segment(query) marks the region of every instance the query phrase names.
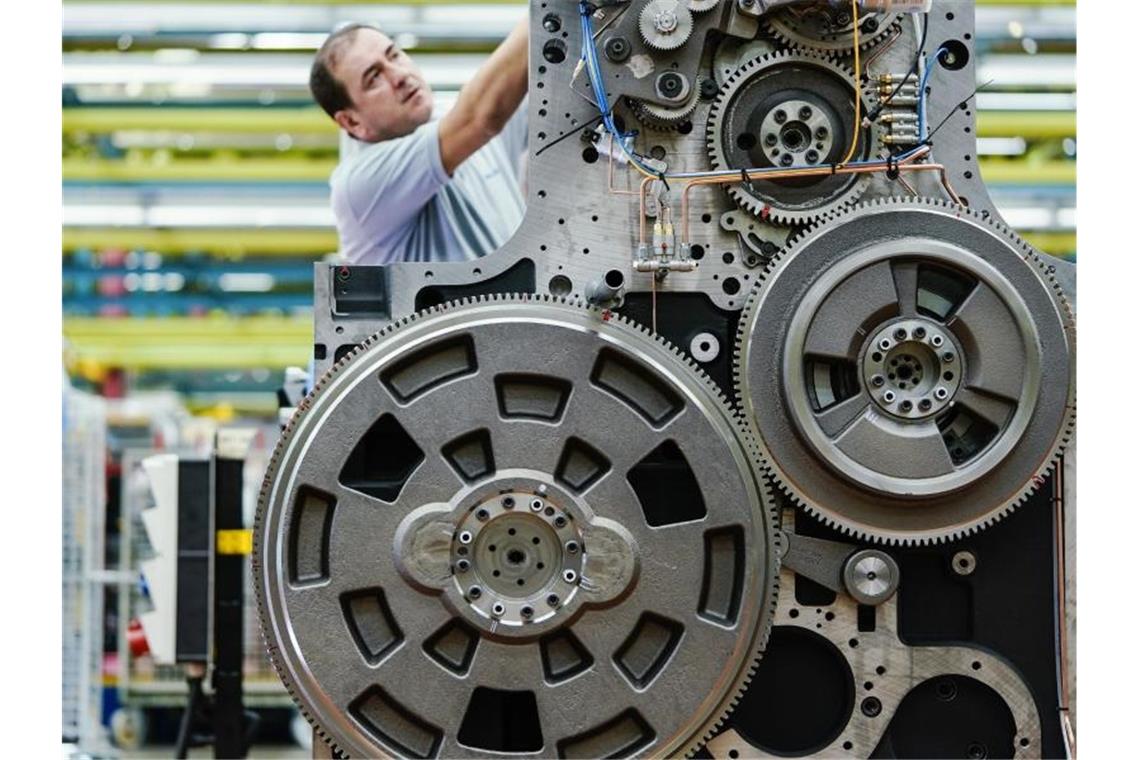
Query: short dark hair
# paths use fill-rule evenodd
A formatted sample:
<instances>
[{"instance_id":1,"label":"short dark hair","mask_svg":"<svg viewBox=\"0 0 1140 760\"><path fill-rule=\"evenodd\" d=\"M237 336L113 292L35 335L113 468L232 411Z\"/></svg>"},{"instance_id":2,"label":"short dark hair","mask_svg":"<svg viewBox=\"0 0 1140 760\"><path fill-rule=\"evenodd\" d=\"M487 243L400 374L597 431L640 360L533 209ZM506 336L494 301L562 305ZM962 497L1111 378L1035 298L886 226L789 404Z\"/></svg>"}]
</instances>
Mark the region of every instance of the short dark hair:
<instances>
[{"instance_id":1,"label":"short dark hair","mask_svg":"<svg viewBox=\"0 0 1140 760\"><path fill-rule=\"evenodd\" d=\"M309 88L314 99L330 117L335 117L336 113L353 105L350 95L342 82L331 72L343 44L352 40L361 29L381 30L376 26L362 23L352 23L339 28L329 35L317 53L310 71Z\"/></svg>"}]
</instances>

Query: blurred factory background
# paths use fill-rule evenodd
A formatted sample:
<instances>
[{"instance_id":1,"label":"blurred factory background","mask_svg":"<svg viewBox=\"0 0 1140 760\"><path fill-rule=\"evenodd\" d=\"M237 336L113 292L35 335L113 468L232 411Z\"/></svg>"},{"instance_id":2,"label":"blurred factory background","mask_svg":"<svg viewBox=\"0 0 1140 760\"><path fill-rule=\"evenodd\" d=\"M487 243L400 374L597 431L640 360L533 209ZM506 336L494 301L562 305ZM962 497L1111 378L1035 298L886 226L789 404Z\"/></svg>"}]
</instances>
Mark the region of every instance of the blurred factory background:
<instances>
[{"instance_id":1,"label":"blurred factory background","mask_svg":"<svg viewBox=\"0 0 1140 760\"><path fill-rule=\"evenodd\" d=\"M276 394L288 365L306 366L311 352L311 264L337 250L326 181L337 160L338 138L332 123L309 101L307 78L311 57L329 30L346 21L376 21L416 57L444 107L525 9L525 4L447 1L418 4L343 2L95 2L70 0L63 5L63 299L66 373L64 408L64 738L87 751L113 740L126 747L170 735L172 718L161 711L185 703L184 681L132 652L129 626L142 597L135 568L144 544L137 514L149 497L138 463L152 451L209 449L217 425L241 422L259 430L247 464L247 506L250 512L265 459L276 438ZM984 178L1008 222L1041 250L1075 260L1076 93L1074 1L977 0L979 151ZM280 740L291 741L289 700L260 653L255 619L247 614L247 705L279 710Z\"/></svg>"}]
</instances>

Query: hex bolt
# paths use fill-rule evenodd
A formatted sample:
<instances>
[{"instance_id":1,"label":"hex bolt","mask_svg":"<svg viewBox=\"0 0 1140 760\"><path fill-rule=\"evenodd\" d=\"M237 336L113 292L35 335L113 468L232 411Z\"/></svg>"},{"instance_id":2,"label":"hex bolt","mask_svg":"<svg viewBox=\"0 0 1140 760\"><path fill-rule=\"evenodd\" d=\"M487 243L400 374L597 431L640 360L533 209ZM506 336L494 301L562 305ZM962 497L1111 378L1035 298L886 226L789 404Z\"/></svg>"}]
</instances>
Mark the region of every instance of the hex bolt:
<instances>
[{"instance_id":1,"label":"hex bolt","mask_svg":"<svg viewBox=\"0 0 1140 760\"><path fill-rule=\"evenodd\" d=\"M509 496L505 496L501 501L501 503L504 508L509 510L514 508L515 504L514 498Z\"/></svg>"},{"instance_id":2,"label":"hex bolt","mask_svg":"<svg viewBox=\"0 0 1140 760\"><path fill-rule=\"evenodd\" d=\"M925 398L919 401L919 409L924 412L930 410L932 406L932 403L929 399Z\"/></svg>"},{"instance_id":3,"label":"hex bolt","mask_svg":"<svg viewBox=\"0 0 1140 760\"><path fill-rule=\"evenodd\" d=\"M813 114L811 107L804 105L799 111L799 116L801 120L807 120L811 118Z\"/></svg>"},{"instance_id":4,"label":"hex bolt","mask_svg":"<svg viewBox=\"0 0 1140 760\"><path fill-rule=\"evenodd\" d=\"M563 573L563 579L568 583L575 583L578 577L576 572L571 569L566 569Z\"/></svg>"},{"instance_id":5,"label":"hex bolt","mask_svg":"<svg viewBox=\"0 0 1140 760\"><path fill-rule=\"evenodd\" d=\"M806 162L813 164L819 162L819 155L817 151L813 150L809 150L805 155Z\"/></svg>"},{"instance_id":6,"label":"hex bolt","mask_svg":"<svg viewBox=\"0 0 1140 760\"><path fill-rule=\"evenodd\" d=\"M903 412L910 412L913 408L913 403L909 400L905 400L901 402L900 407Z\"/></svg>"},{"instance_id":7,"label":"hex bolt","mask_svg":"<svg viewBox=\"0 0 1140 760\"><path fill-rule=\"evenodd\" d=\"M471 543L472 539L472 534L467 531L462 531L459 536L459 540L461 544L467 544Z\"/></svg>"},{"instance_id":8,"label":"hex bolt","mask_svg":"<svg viewBox=\"0 0 1140 760\"><path fill-rule=\"evenodd\" d=\"M882 387L885 383L885 378L881 375L877 374L871 377L871 382L874 387Z\"/></svg>"},{"instance_id":9,"label":"hex bolt","mask_svg":"<svg viewBox=\"0 0 1140 760\"><path fill-rule=\"evenodd\" d=\"M895 393L889 390L883 393L882 398L885 403L890 404L894 402L896 397Z\"/></svg>"},{"instance_id":10,"label":"hex bolt","mask_svg":"<svg viewBox=\"0 0 1140 760\"><path fill-rule=\"evenodd\" d=\"M492 605L491 611L494 616L498 617L503 615L505 611L505 606L501 603L497 602Z\"/></svg>"},{"instance_id":11,"label":"hex bolt","mask_svg":"<svg viewBox=\"0 0 1140 760\"><path fill-rule=\"evenodd\" d=\"M534 612L530 606L525 606L520 609L520 614L524 619L528 619L532 617Z\"/></svg>"},{"instance_id":12,"label":"hex bolt","mask_svg":"<svg viewBox=\"0 0 1140 760\"><path fill-rule=\"evenodd\" d=\"M815 136L817 140L823 140L827 138L829 133L827 128L823 126L819 126L815 132Z\"/></svg>"},{"instance_id":13,"label":"hex bolt","mask_svg":"<svg viewBox=\"0 0 1140 760\"><path fill-rule=\"evenodd\" d=\"M775 111L774 118L777 124L782 124L786 122L787 118L787 114L784 110L780 109Z\"/></svg>"},{"instance_id":14,"label":"hex bolt","mask_svg":"<svg viewBox=\"0 0 1140 760\"><path fill-rule=\"evenodd\" d=\"M556 527L560 528L564 527L567 523L566 517L562 515L557 515L554 520L554 523Z\"/></svg>"},{"instance_id":15,"label":"hex bolt","mask_svg":"<svg viewBox=\"0 0 1140 760\"><path fill-rule=\"evenodd\" d=\"M770 133L765 136L765 144L770 147L776 145L778 141L777 135L773 133Z\"/></svg>"},{"instance_id":16,"label":"hex bolt","mask_svg":"<svg viewBox=\"0 0 1140 760\"><path fill-rule=\"evenodd\" d=\"M579 549L579 544L575 541L571 540L566 543L565 548L568 553L573 554L577 553Z\"/></svg>"},{"instance_id":17,"label":"hex bolt","mask_svg":"<svg viewBox=\"0 0 1140 760\"><path fill-rule=\"evenodd\" d=\"M793 157L789 154L785 154L781 156L780 163L782 166L787 167L792 165L794 161Z\"/></svg>"},{"instance_id":18,"label":"hex bolt","mask_svg":"<svg viewBox=\"0 0 1140 760\"><path fill-rule=\"evenodd\" d=\"M489 514L487 510L483 508L477 510L476 515L477 519L481 521L485 521L489 518Z\"/></svg>"},{"instance_id":19,"label":"hex bolt","mask_svg":"<svg viewBox=\"0 0 1140 760\"><path fill-rule=\"evenodd\" d=\"M926 336L927 332L925 328L921 326L917 326L913 332L915 338L921 340Z\"/></svg>"},{"instance_id":20,"label":"hex bolt","mask_svg":"<svg viewBox=\"0 0 1140 760\"><path fill-rule=\"evenodd\" d=\"M456 562L456 567L459 572L463 573L467 572L470 568L470 564L469 560L465 559L461 559Z\"/></svg>"},{"instance_id":21,"label":"hex bolt","mask_svg":"<svg viewBox=\"0 0 1140 760\"><path fill-rule=\"evenodd\" d=\"M953 352L948 351L943 353L942 358L944 362L949 363L953 361L955 357Z\"/></svg>"},{"instance_id":22,"label":"hex bolt","mask_svg":"<svg viewBox=\"0 0 1140 760\"><path fill-rule=\"evenodd\" d=\"M868 697L862 701L860 708L864 715L868 717L876 717L882 712L882 705L879 699L875 697Z\"/></svg>"},{"instance_id":23,"label":"hex bolt","mask_svg":"<svg viewBox=\"0 0 1140 760\"><path fill-rule=\"evenodd\" d=\"M556 607L560 604L560 599L557 594L549 594L546 599L547 604L552 607Z\"/></svg>"},{"instance_id":24,"label":"hex bolt","mask_svg":"<svg viewBox=\"0 0 1140 760\"><path fill-rule=\"evenodd\" d=\"M482 594L482 588L476 585L470 587L467 594L470 599L479 599Z\"/></svg>"},{"instance_id":25,"label":"hex bolt","mask_svg":"<svg viewBox=\"0 0 1140 760\"><path fill-rule=\"evenodd\" d=\"M947 390L943 387L937 387L934 392L935 398L941 401L946 399L949 394Z\"/></svg>"},{"instance_id":26,"label":"hex bolt","mask_svg":"<svg viewBox=\"0 0 1140 760\"><path fill-rule=\"evenodd\" d=\"M930 341L932 345L936 347L940 347L944 342L944 340L941 335L936 334L932 336Z\"/></svg>"},{"instance_id":27,"label":"hex bolt","mask_svg":"<svg viewBox=\"0 0 1140 760\"><path fill-rule=\"evenodd\" d=\"M896 340L901 341L906 340L907 336L907 332L905 328L899 327L894 332L894 336Z\"/></svg>"},{"instance_id":28,"label":"hex bolt","mask_svg":"<svg viewBox=\"0 0 1140 760\"><path fill-rule=\"evenodd\" d=\"M530 507L532 511L537 512L541 512L544 506L543 502L539 499L535 499L530 502Z\"/></svg>"}]
</instances>

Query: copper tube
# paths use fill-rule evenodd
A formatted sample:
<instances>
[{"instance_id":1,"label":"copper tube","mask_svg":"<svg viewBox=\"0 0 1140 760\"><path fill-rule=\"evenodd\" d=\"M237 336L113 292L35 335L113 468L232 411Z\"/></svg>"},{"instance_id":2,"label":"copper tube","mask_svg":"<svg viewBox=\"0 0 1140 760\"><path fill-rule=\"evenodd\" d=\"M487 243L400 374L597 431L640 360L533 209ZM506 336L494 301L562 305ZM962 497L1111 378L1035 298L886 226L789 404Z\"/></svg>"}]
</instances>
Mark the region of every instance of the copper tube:
<instances>
[{"instance_id":1,"label":"copper tube","mask_svg":"<svg viewBox=\"0 0 1140 760\"><path fill-rule=\"evenodd\" d=\"M766 179L779 179L796 177L819 176L878 173L888 168L884 162L868 165L844 166L831 167L830 165L812 168L772 172L766 172L759 178ZM688 194L693 185L730 184L753 178L747 175L747 170L742 170L742 174L699 178L691 180L686 184L681 194L681 206L682 244L686 244L690 241L689 234ZM929 147L905 159L897 164L898 170L941 170L945 184L955 201L960 203L956 194L949 189L944 167L936 164L926 164L916 165L912 163L929 154ZM639 241L644 243L644 233Z\"/></svg>"},{"instance_id":2,"label":"copper tube","mask_svg":"<svg viewBox=\"0 0 1140 760\"><path fill-rule=\"evenodd\" d=\"M867 73L875 61L883 55L903 34L901 27L896 27L890 39L884 44L879 46L879 49L865 62L864 69Z\"/></svg>"},{"instance_id":3,"label":"copper tube","mask_svg":"<svg viewBox=\"0 0 1140 760\"><path fill-rule=\"evenodd\" d=\"M614 176L614 158L613 149L614 145L612 135L607 135L609 139L608 158L608 190L610 194L617 195L634 195L638 191L617 189L613 184Z\"/></svg>"}]
</instances>

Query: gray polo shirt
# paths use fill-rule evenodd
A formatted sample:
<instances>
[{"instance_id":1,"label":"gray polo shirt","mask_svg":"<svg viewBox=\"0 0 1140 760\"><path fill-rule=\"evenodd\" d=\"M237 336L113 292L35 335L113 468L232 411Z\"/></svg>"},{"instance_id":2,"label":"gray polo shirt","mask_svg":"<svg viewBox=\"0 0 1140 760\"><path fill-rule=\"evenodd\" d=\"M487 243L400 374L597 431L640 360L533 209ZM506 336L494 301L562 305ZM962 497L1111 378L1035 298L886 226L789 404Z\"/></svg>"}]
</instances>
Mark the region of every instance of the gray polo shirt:
<instances>
[{"instance_id":1,"label":"gray polo shirt","mask_svg":"<svg viewBox=\"0 0 1140 760\"><path fill-rule=\"evenodd\" d=\"M342 150L342 160L330 178L331 198L339 235L341 253L352 264L386 264L402 261L470 261L496 250L512 236L522 218L525 208L519 180L520 168L527 141L526 108L525 100L500 134L466 160L448 177L442 165L438 133L439 120L434 118L407 136L373 144L348 139L350 147Z\"/></svg>"}]
</instances>

